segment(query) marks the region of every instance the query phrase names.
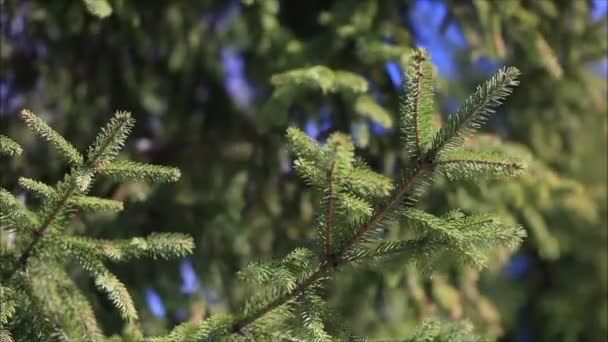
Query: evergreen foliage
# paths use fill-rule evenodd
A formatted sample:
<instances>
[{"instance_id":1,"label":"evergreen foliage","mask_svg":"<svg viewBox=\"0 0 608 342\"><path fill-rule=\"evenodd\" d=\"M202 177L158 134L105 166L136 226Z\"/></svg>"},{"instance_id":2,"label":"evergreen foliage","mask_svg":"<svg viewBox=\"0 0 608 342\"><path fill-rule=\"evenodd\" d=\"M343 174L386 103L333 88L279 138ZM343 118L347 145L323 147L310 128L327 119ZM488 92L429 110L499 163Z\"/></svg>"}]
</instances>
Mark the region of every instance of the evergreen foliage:
<instances>
[{"instance_id":1,"label":"evergreen foliage","mask_svg":"<svg viewBox=\"0 0 608 342\"><path fill-rule=\"evenodd\" d=\"M7 137L0 135L0 153L10 156L16 155L20 155L22 152L22 148L15 142Z\"/></svg>"},{"instance_id":2,"label":"evergreen foliage","mask_svg":"<svg viewBox=\"0 0 608 342\"><path fill-rule=\"evenodd\" d=\"M472 333L472 325L468 322L459 322L445 323L432 319L428 320L423 322L416 330L411 338L406 340L408 342L422 342L429 341L440 342L447 341L477 342L481 341L479 337Z\"/></svg>"},{"instance_id":3,"label":"evergreen foliage","mask_svg":"<svg viewBox=\"0 0 608 342\"><path fill-rule=\"evenodd\" d=\"M108 17L112 12L112 8L109 3L105 0L83 0L84 3L88 11L92 14L98 17L103 18Z\"/></svg>"},{"instance_id":4,"label":"evergreen foliage","mask_svg":"<svg viewBox=\"0 0 608 342\"><path fill-rule=\"evenodd\" d=\"M508 304L502 304L500 309L505 317L517 317L504 324L512 332L510 338L523 333L531 339L542 341L602 341L608 333L608 246L607 183L607 90L605 60L608 51L606 1L544 1L532 6L525 1L478 1L465 8L458 6L457 1L448 1L472 48L471 54L483 54L508 63L516 63L524 75L531 75L524 80L531 91L515 94L510 101L510 111L505 117L508 133L507 140L518 143L506 147L514 153L528 155L529 173L510 184L491 185L495 191L485 192L488 183L472 184L452 196L448 203L462 205L469 209L487 205L499 210L506 219L519 221L527 228L530 237L523 246L521 255L532 266L523 279L513 282L510 298L521 298L520 311ZM471 144L477 149L496 148L499 142L486 138Z\"/></svg>"},{"instance_id":5,"label":"evergreen foliage","mask_svg":"<svg viewBox=\"0 0 608 342\"><path fill-rule=\"evenodd\" d=\"M400 61L414 45L428 47L438 68L434 90L437 96L432 127L435 133L459 103L501 65L518 65L527 88L510 96L508 106L491 117L479 135L466 137L464 145L481 159L493 159L496 152L527 164L527 171L511 181L474 178L477 171L448 164L438 171L432 188L419 198L416 207L444 219L453 207L470 216L494 212L506 226L521 224L530 236L515 255L499 245L488 254L486 271L480 272L466 264L455 266L446 259L445 268L419 269L415 263L401 268L399 262L346 267L322 295L357 334L376 339L401 339L428 317L471 320L482 340L603 341L608 333L608 273L606 71L598 62L607 55L605 0L569 1L458 1L454 0L350 1L209 0L168 2L92 1L3 1L0 7L0 132L24 145L25 158L8 157L0 135L0 185L15 195L0 190L5 205L22 207L10 219L28 225L22 201L38 203L42 198L21 190L16 174L50 184L66 172L66 163L33 143L18 116L23 105L46 114L43 118L80 150L115 108L130 108L140 121L124 153L134 160L178 165L183 173L177 186L155 186L127 177L115 186L110 177L98 177L90 191L125 203L129 211L74 215L68 227L71 233L128 242L133 236L147 236L152 231L179 231L193 236L196 246L193 256L183 263L150 261L112 265L111 269L127 287L140 314L137 329L125 326L105 299L93 291L93 283L78 267L67 270L74 282L85 292L105 334L123 333L120 338L139 340L138 329L149 335L162 335L181 321L191 321L193 330L207 316L240 311L246 292L233 274L253 260L281 258L299 245L313 251L314 207L322 198L293 177L283 135L285 126L300 126L317 141L324 142L332 131L351 132L358 154L389 178L416 163L402 146L399 133L388 124L401 122L397 112L400 92L395 90L405 82ZM316 66L330 70L334 78L346 71L366 82L367 90L358 93L342 88L324 93L316 84L271 84L272 76ZM397 229L401 223L415 224L407 218L386 222L385 238L398 241L412 239L411 229ZM439 157L448 160L469 156L466 152L452 150ZM0 243L13 244L15 235L0 231ZM288 87L290 97L272 97ZM95 12L110 14L101 21ZM157 301L147 295L153 288Z\"/></svg>"},{"instance_id":6,"label":"evergreen foliage","mask_svg":"<svg viewBox=\"0 0 608 342\"><path fill-rule=\"evenodd\" d=\"M0 326L2 341L47 341L51 340L88 341L103 341L103 334L86 296L70 277L66 267L75 262L92 276L96 287L104 293L125 321L134 322L138 316L130 295L123 283L107 268L106 261L123 262L142 257L162 258L166 259L180 257L190 253L194 246L191 238L184 234L155 233L143 238L134 238L127 240L104 240L75 235L68 228L72 217L80 211L105 212L121 211L124 205L119 201L87 195L92 184L98 175L107 171L121 179L144 179L159 182L173 182L179 178L179 171L173 168L151 165L121 162L117 168L113 164L135 121L128 112L117 112L107 125L102 129L88 151L86 160L70 143L32 112L23 109L20 116L34 132L56 148L57 152L71 164L71 170L54 186L26 177L19 178L19 184L27 191L40 198L40 206L32 211L5 189L0 189L0 212L2 232L12 234L14 241L0 247ZM14 155L21 151L18 145L3 137L2 150Z\"/></svg>"},{"instance_id":7,"label":"evergreen foliage","mask_svg":"<svg viewBox=\"0 0 608 342\"><path fill-rule=\"evenodd\" d=\"M444 127L433 135L431 131L432 100L432 69L424 51L419 48L408 59L408 84L404 90L402 112L402 131L409 161L401 181L395 186L390 178L374 172L355 156L355 147L350 137L334 132L322 146L298 129L290 128L287 132L296 171L311 186L323 193L322 209L316 221L315 249L298 248L280 260L254 263L240 273L240 278L251 285L262 289L252 292L239 315L213 316L199 325L185 323L166 336L151 339L155 341L207 340L239 334L246 338L264 338L277 337L323 340L348 338L351 334L327 306L323 297L323 289L338 270L350 265L397 260L430 271L444 260L461 261L480 268L486 265L486 251L499 245L514 249L525 235L521 228L502 224L488 214L466 215L458 210L439 217L413 207L419 195L431 182L435 173L443 172L451 176L450 164L458 166L461 178L517 174L523 166L498 154L487 155L461 149L462 137L471 133L516 84L517 72L513 69L502 70L475 93ZM101 340L103 335L89 304L64 269L69 262L75 262L92 275L96 287L105 294L123 319L132 326L138 318L134 303L124 285L105 265L103 261L120 262L145 256L167 258L180 257L191 252L193 245L190 237L180 234L157 234L126 240L103 240L70 234L65 227L78 210L102 212L123 210L122 202L86 195L96 176L103 175L119 180L176 181L180 174L177 169L115 160L135 121L128 112L118 112L101 131L86 153L86 160L72 145L37 116L25 109L20 116L33 131L51 144L71 165L71 171L54 187L33 179L21 177L18 184L42 200L39 210L31 211L7 191L1 190L2 227L16 235L16 242L3 248L2 271L2 332L9 338L36 340L57 339ZM444 327L427 323L414 335L413 340L440 339L449 336L469 336L467 328ZM385 241L384 236L387 222L397 222L403 218L414 235L406 240ZM5 138L4 150L16 151L16 144Z\"/></svg>"},{"instance_id":8,"label":"evergreen foliage","mask_svg":"<svg viewBox=\"0 0 608 342\"><path fill-rule=\"evenodd\" d=\"M259 120L265 125L272 126L283 124L290 107L300 98L318 91L323 95L338 94L347 102L353 104L354 111L361 117L370 119L386 128L391 128L393 124L391 115L368 94L369 88L367 80L361 76L348 71L336 70L320 65L307 68L295 69L272 75L271 83L275 89L264 107L262 116Z\"/></svg>"},{"instance_id":9,"label":"evergreen foliage","mask_svg":"<svg viewBox=\"0 0 608 342\"><path fill-rule=\"evenodd\" d=\"M431 83L432 75L424 75L432 70L425 52L419 48L409 59L408 85L404 90L401 114L405 145L414 164L407 168L402 179L395 185L386 177L372 171L356 158L354 145L349 136L334 132L322 146L297 128L288 129L287 138L295 158L294 167L300 177L324 195L315 226L315 245L314 249L298 248L280 260L253 263L240 273L242 279L256 289L244 304L242 313L233 316L211 317L196 328L190 322L178 327L166 337L154 341L183 341L213 339L234 334L249 339L263 339L277 332L288 338L320 341L349 338L349 331L341 329L322 297L323 290L338 271L349 265L399 258L401 264L414 264L423 269L432 269L442 260L461 261L480 268L485 266L487 250L502 246L512 249L519 246L526 233L520 226L504 225L490 215L466 215L459 211L451 211L442 218L414 208L415 200L442 167L442 162L466 160L459 167L472 170L460 174L466 176L515 174L522 169L521 165L497 154L492 158L461 149L462 137L472 133L517 83L518 71L512 68L499 71L497 75L481 86L445 126L432 136L429 125L432 105ZM429 323L416 333L412 340L473 339L464 328L440 327ZM397 221L407 217L407 225L414 233L413 238L397 241L385 241L384 234L387 222ZM447 152L467 153L467 159L440 159Z\"/></svg>"}]
</instances>

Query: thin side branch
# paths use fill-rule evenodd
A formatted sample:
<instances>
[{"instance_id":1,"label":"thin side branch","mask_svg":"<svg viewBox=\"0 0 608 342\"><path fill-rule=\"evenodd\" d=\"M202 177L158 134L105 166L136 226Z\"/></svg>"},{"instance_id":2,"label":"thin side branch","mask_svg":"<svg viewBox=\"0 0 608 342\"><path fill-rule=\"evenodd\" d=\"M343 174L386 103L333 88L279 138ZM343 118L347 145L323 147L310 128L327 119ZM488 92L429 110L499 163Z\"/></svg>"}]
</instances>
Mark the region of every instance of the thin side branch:
<instances>
[{"instance_id":1,"label":"thin side branch","mask_svg":"<svg viewBox=\"0 0 608 342\"><path fill-rule=\"evenodd\" d=\"M6 279L10 280L17 271L27 266L28 261L32 254L35 247L42 238L45 233L68 203L70 199L74 194L77 188L77 183L74 181L66 193L57 203L49 215L37 230L35 230L33 234L34 236L32 240L21 255L12 270L7 275Z\"/></svg>"},{"instance_id":2,"label":"thin side branch","mask_svg":"<svg viewBox=\"0 0 608 342\"><path fill-rule=\"evenodd\" d=\"M335 200L333 182L335 181L333 180L335 165L335 159L331 164L331 165L327 173L328 185L328 205L326 222L324 251L326 259L330 258L332 254L332 232L334 223L335 209Z\"/></svg>"},{"instance_id":3,"label":"thin side branch","mask_svg":"<svg viewBox=\"0 0 608 342\"><path fill-rule=\"evenodd\" d=\"M96 170L97 170L100 159L103 155L110 144L116 137L121 130L128 121L124 119L119 122L120 124L112 131L110 136L106 140L102 146L100 147L95 155L91 156L88 166Z\"/></svg>"},{"instance_id":4,"label":"thin side branch","mask_svg":"<svg viewBox=\"0 0 608 342\"><path fill-rule=\"evenodd\" d=\"M421 140L420 123L420 101L422 93L422 89L421 85L423 73L422 70L422 61L424 60L424 56L417 53L415 57L416 63L416 79L414 83L416 88L414 102L414 118L415 140L417 151L417 156L420 156L422 152Z\"/></svg>"},{"instance_id":5,"label":"thin side branch","mask_svg":"<svg viewBox=\"0 0 608 342\"><path fill-rule=\"evenodd\" d=\"M504 167L516 169L523 169L523 167L520 163L512 162L508 162L480 160L458 159L452 159L448 160L443 160L437 161L438 165L461 164L474 164L488 166Z\"/></svg>"}]
</instances>

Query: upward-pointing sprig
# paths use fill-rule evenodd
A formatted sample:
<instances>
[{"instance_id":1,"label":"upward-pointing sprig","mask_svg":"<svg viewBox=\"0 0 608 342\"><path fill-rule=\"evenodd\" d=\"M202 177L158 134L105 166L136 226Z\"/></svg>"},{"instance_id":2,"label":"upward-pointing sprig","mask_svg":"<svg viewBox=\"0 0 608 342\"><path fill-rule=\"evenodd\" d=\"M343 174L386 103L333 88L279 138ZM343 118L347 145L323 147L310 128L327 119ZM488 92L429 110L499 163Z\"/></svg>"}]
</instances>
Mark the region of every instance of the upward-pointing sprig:
<instances>
[{"instance_id":1,"label":"upward-pointing sprig","mask_svg":"<svg viewBox=\"0 0 608 342\"><path fill-rule=\"evenodd\" d=\"M494 113L497 108L507 96L511 94L513 88L519 84L518 78L520 74L519 70L513 67L501 68L490 80L479 86L476 90L455 113L450 116L447 122L434 137L430 150L434 153L451 149L461 147L464 141L464 138L476 132L486 121L489 116Z\"/></svg>"},{"instance_id":2,"label":"upward-pointing sprig","mask_svg":"<svg viewBox=\"0 0 608 342\"><path fill-rule=\"evenodd\" d=\"M73 166L80 166L83 162L83 157L71 143L70 143L62 136L54 130L43 120L28 110L25 109L21 111L20 116L23 120L34 132L52 145L60 154L63 157Z\"/></svg>"},{"instance_id":3,"label":"upward-pointing sprig","mask_svg":"<svg viewBox=\"0 0 608 342\"><path fill-rule=\"evenodd\" d=\"M419 156L427 150L431 142L432 136L432 123L434 115L433 98L432 66L423 49L417 49L408 58L406 69L406 82L400 99L401 121L401 129L408 153L413 156Z\"/></svg>"},{"instance_id":4,"label":"upward-pointing sprig","mask_svg":"<svg viewBox=\"0 0 608 342\"><path fill-rule=\"evenodd\" d=\"M125 287L116 276L111 273L104 263L109 260L116 262L146 256L168 258L181 257L191 252L193 245L191 237L178 234L153 234L146 238L135 238L124 241L113 241L71 236L67 234L65 228L77 210L92 211L119 211L123 209L123 202L86 195L97 175L104 174L123 181L134 180L146 180L158 182L174 182L180 177L180 171L174 168L115 160L135 123L129 112L118 112L101 131L86 153L86 160L75 147L32 112L23 109L20 116L33 131L53 146L72 166L71 171L55 187L33 179L21 177L18 183L26 190L32 192L43 201L38 211L31 211L7 191L0 188L0 215L3 229L13 230L18 238L14 248L0 251L0 277L2 285L15 293L11 298L21 298L20 311L0 309L0 331L11 330L19 325L36 324L37 329L44 332L42 336L64 336L72 340L101 340L100 330L84 296L72 295L67 298L43 298L50 294L61 297L78 290L60 271L69 261L74 261L91 274L98 289L106 293L123 318L129 322L138 318L132 299ZM21 151L16 143L2 137L1 144L3 153L16 154ZM83 308L79 311L56 306L68 305L72 308ZM41 325L45 321L61 323L49 325ZM28 340L34 337L19 336L19 340ZM87 317L70 317L70 315L84 315ZM59 283L50 284L55 278ZM47 302L54 307L45 307ZM55 316L51 321L47 315ZM79 320L84 324L73 324Z\"/></svg>"},{"instance_id":5,"label":"upward-pointing sprig","mask_svg":"<svg viewBox=\"0 0 608 342\"><path fill-rule=\"evenodd\" d=\"M322 205L316 224L316 238L318 242L316 250L299 249L282 260L252 264L243 274L244 279L262 289L246 302L242 315L224 317L220 320L208 320L199 326L188 324L176 328L169 336L151 339L154 341L187 341L194 337L199 340L239 333L250 338L269 338L273 331L289 331L289 337L314 340L328 340L332 336L347 337L342 330L336 329L335 320L319 300L319 289L343 266L398 257L407 262L430 268L437 264L438 259L459 260L481 268L485 265L486 253L500 245L513 250L526 234L519 226L504 225L488 214L468 216L456 210L440 217L413 208L415 200L438 172L453 178L512 176L523 170L522 164L497 154L482 154L459 149L464 137L474 132L517 84L518 71L513 68L504 69L478 89L436 134L432 135L431 124L433 109L431 68L424 50L418 49L410 56L406 73L407 82L401 102L401 130L410 161L401 181L395 187L389 179L372 171L355 158L353 143L349 137L339 133L332 134L323 147L297 129L288 128L287 137L295 157L295 169L306 182L324 193ZM383 241L383 232L387 223L404 217L415 237L399 241ZM301 324L285 326L290 317L302 317Z\"/></svg>"}]
</instances>

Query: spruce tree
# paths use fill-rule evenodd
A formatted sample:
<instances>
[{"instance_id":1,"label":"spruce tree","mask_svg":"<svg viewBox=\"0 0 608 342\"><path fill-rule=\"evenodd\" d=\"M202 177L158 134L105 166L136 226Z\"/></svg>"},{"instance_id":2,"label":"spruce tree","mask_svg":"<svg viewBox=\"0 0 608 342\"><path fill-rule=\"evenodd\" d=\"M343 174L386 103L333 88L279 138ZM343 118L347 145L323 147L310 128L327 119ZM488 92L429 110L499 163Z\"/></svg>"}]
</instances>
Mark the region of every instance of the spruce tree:
<instances>
[{"instance_id":1,"label":"spruce tree","mask_svg":"<svg viewBox=\"0 0 608 342\"><path fill-rule=\"evenodd\" d=\"M375 338L406 336L427 315L470 319L484 339L528 337L546 341L603 340L607 330L606 185L606 109L605 80L593 76L588 66L606 55L605 20L593 20L590 11L605 1L453 1L449 0L373 1L196 1L139 3L101 0L62 2L34 1L3 1L0 19L0 132L30 146L16 117L22 105L49 112L54 127L78 147L84 145L112 108L131 108L141 122L125 151L134 159L179 165L184 175L177 185L157 188L133 181L114 188L101 178L92 191L127 198L133 207L111 220L86 220L87 236L122 238L150 234L149 225L160 231L178 231L193 235L197 247L188 265L193 265L196 290L183 294L178 262L116 265L111 268L128 287L140 312L142 331L158 335L179 321L224 312L239 312L243 292L233 273L253 259L282 257L297 246L308 246L316 196L292 177L282 137L285 125L305 127L307 132L322 142L332 130L351 131L357 151L376 170L392 177L402 151L394 126L400 121L395 110L402 77L397 62L408 46L440 43L441 50L450 50L449 38L461 27L467 39L454 64L462 80L439 74L435 126L455 98L464 97L486 73L482 61L492 57L522 70L527 91L517 91L507 107L485 126L487 133L465 141L467 148L485 153L499 151L528 164L528 173L508 182L475 179L450 182L439 176L417 207L436 214L458 207L468 214L496 213L504 223L522 224L529 234L523 249L509 261L509 253L500 247L488 256L488 270L481 273L467 266L421 274L417 267L345 269L327 290L326 299L359 332ZM18 189L16 173L48 182L63 175L65 164L38 149L33 160L44 167L26 167L26 158L5 158L0 176L1 187ZM108 307L91 301L102 325L114 333L123 325ZM164 318L145 308L147 286L157 289L168 310ZM308 76L302 86L289 82L289 69ZM409 238L397 228L385 232L392 240ZM353 85L367 80L367 90L344 82L357 74ZM419 10L431 8L439 24ZM429 28L436 34L421 43ZM85 221L75 217L74 227Z\"/></svg>"}]
</instances>

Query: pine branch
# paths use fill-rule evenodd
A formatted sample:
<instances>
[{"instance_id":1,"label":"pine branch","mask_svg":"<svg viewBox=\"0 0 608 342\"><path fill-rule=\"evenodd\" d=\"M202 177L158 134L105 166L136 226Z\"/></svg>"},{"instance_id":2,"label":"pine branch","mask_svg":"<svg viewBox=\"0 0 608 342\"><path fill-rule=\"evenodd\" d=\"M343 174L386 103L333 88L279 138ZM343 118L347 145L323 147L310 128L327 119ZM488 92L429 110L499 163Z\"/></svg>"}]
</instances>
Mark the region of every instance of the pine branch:
<instances>
[{"instance_id":1,"label":"pine branch","mask_svg":"<svg viewBox=\"0 0 608 342\"><path fill-rule=\"evenodd\" d=\"M327 272L338 267L346 261L343 257L350 249L354 245L362 239L364 235L385 217L390 211L396 207L406 193L412 189L415 183L416 179L429 171L427 167L421 167L417 173L414 173L410 179L405 181L403 185L395 190L391 198L384 206L380 207L370 219L358 229L356 233L347 244L342 247L331 260L325 260L314 273L304 280L291 291L285 293L274 300L258 311L242 318L235 322L232 333L238 332L261 317L292 299L297 295L304 292L312 285L325 276Z\"/></svg>"},{"instance_id":2,"label":"pine branch","mask_svg":"<svg viewBox=\"0 0 608 342\"><path fill-rule=\"evenodd\" d=\"M470 172L490 168L495 172L507 173L518 168L493 155L476 154L470 158L447 153L460 143L464 134L470 134L482 124L487 116L511 91L510 87L516 85L517 70L513 68L502 70L475 93L434 137L430 139L431 98L430 73L423 65L426 59L423 51L418 51L413 58L409 92L402 108L405 137L410 147L413 164L407 171L403 181L397 187L383 186L381 177L369 176L379 188L360 186L362 182L356 183L356 176L365 174L365 167L356 163L352 141L341 134L332 134L324 146L320 146L299 130L289 128L288 135L292 149L297 158L294 165L299 174L310 184L328 193L325 220L319 220L326 230L320 232L324 243L324 257L314 271L308 272L295 283L293 273L285 271L280 263L254 265L244 275L263 285L270 285L270 289L248 301L244 315L234 321L230 332L245 334L245 328L270 312L278 309L298 298L303 298L344 264L404 254L413 259L421 256L430 260L442 253L451 252L478 265L484 264L482 249L492 247L496 244L515 246L523 236L520 227L503 227L498 222L483 215L467 217L458 212L451 212L443 219L411 208L424 187L431 182L434 174L453 165L466 166ZM372 250L366 247L382 223L403 212L426 228L422 236L411 240L379 242ZM342 209L345 215L358 216L353 225L346 220L339 222L347 227L336 236L345 235L337 244L335 253L329 253L337 209ZM389 197L367 216L368 203L357 197L372 198L380 192L390 191ZM314 333L319 333L322 323L317 316L304 315L305 325ZM340 191L334 189L338 184Z\"/></svg>"},{"instance_id":3,"label":"pine branch","mask_svg":"<svg viewBox=\"0 0 608 342\"><path fill-rule=\"evenodd\" d=\"M9 192L1 187L0 189L0 223L2 223L2 228L6 228L16 230L32 231L37 224L37 216L31 212L16 198Z\"/></svg>"},{"instance_id":4,"label":"pine branch","mask_svg":"<svg viewBox=\"0 0 608 342\"><path fill-rule=\"evenodd\" d=\"M376 245L376 247L372 249L363 248L359 249L352 249L347 253L345 253L344 259L352 263L369 261L373 261L380 258L385 258L394 255L402 255L405 253L413 254L428 251L430 244L430 238L425 237L415 239L396 241L384 241Z\"/></svg>"},{"instance_id":5,"label":"pine branch","mask_svg":"<svg viewBox=\"0 0 608 342\"><path fill-rule=\"evenodd\" d=\"M178 169L135 163L111 163L124 144L134 122L129 113L117 112L96 138L88 150L86 163L80 159L57 185L53 187L37 180L21 177L18 184L43 199L40 211L34 214L5 189L0 189L0 216L3 226L21 233L15 260L4 255L8 265L3 266L2 283L11 284L20 289L19 306L25 308L15 313L11 311L12 299L5 295L4 287L0 286L0 298L8 309L0 308L0 332L10 318L11 331L24 328L23 324L36 323L31 328L36 330L32 334L20 332L19 338L34 339L54 337L67 340L101 340L103 335L98 327L90 305L63 271L64 263L74 259L93 276L97 288L104 292L126 321L131 322L137 319L137 313L132 300L125 286L104 265L105 260L122 261L146 255L155 258L181 257L191 252L194 246L191 238L181 234L152 234L148 237L114 241L98 240L72 236L61 232L77 208L90 211L118 211L123 209L122 202L86 195L96 175L102 170L119 178L146 179L158 181L176 181L180 174ZM22 116L31 128L65 154L73 165L77 158L73 156L76 151L41 119L24 109ZM144 336L135 328L131 328L128 336L141 341ZM45 258L38 257L44 253Z\"/></svg>"},{"instance_id":6,"label":"pine branch","mask_svg":"<svg viewBox=\"0 0 608 342\"><path fill-rule=\"evenodd\" d=\"M318 189L323 189L323 186L325 186L325 181L326 173L321 170L318 164L313 161L307 160L303 158L297 158L293 164L295 170L299 176L303 178L307 185L314 187Z\"/></svg>"},{"instance_id":7,"label":"pine branch","mask_svg":"<svg viewBox=\"0 0 608 342\"><path fill-rule=\"evenodd\" d=\"M54 200L38 228L32 231L33 238L24 250L12 268L6 274L6 280L11 279L15 273L27 266L28 261L37 245L62 212L70 205L73 196L85 191L89 186L96 169L108 162L117 154L119 149L123 144L133 124L133 120L128 112L118 112L101 131L96 140L89 150L87 165L83 164L81 155L61 136L51 128L42 120L27 110L23 110L20 115L32 129L63 152L66 157L74 162L78 161L79 168L66 177L67 184L60 184L57 191L58 199ZM45 186L33 185L40 190ZM34 184L30 181L29 186Z\"/></svg>"},{"instance_id":8,"label":"pine branch","mask_svg":"<svg viewBox=\"0 0 608 342\"><path fill-rule=\"evenodd\" d=\"M258 311L237 321L234 326L233 333L237 332L274 309L286 303L299 293L303 292L310 286L326 275L327 272L338 267L348 260L343 257L358 243L389 214L399 206L403 199L415 188L417 181L433 172L435 168L435 162L431 161L431 152L427 152L424 158L419 158L412 174L399 187L395 189L387 202L375 210L373 216L357 229L351 239L342 246L331 260L325 260L317 270L313 274L303 281L292 291L288 292L277 298L266 306Z\"/></svg>"},{"instance_id":9,"label":"pine branch","mask_svg":"<svg viewBox=\"0 0 608 342\"><path fill-rule=\"evenodd\" d=\"M384 198L389 195L394 188L394 186L391 178L374 172L363 162L356 159L354 167L348 174L344 176L347 188L350 191L365 199L373 199Z\"/></svg>"},{"instance_id":10,"label":"pine branch","mask_svg":"<svg viewBox=\"0 0 608 342\"><path fill-rule=\"evenodd\" d=\"M238 277L242 280L252 283L256 285L263 285L268 283L271 279L273 274L273 269L277 266L273 263L254 262L248 264L244 270L238 272Z\"/></svg>"},{"instance_id":11,"label":"pine branch","mask_svg":"<svg viewBox=\"0 0 608 342\"><path fill-rule=\"evenodd\" d=\"M88 271L93 272L95 279L95 284L100 290L104 291L108 295L110 300L119 311L122 317L127 321L135 321L138 317L137 312L131 297L126 288L118 278L108 270L100 263L83 266L88 267Z\"/></svg>"},{"instance_id":12,"label":"pine branch","mask_svg":"<svg viewBox=\"0 0 608 342\"><path fill-rule=\"evenodd\" d=\"M291 127L287 129L286 136L289 142L289 146L292 153L296 155L301 157L306 160L318 160L318 151L320 148L319 143L305 134L305 133L300 130L296 128Z\"/></svg>"},{"instance_id":13,"label":"pine branch","mask_svg":"<svg viewBox=\"0 0 608 342\"><path fill-rule=\"evenodd\" d=\"M35 247L40 241L45 234L45 233L67 204L69 200L77 190L78 186L77 182L73 182L64 194L55 204L53 208L43 221L39 228L33 231L33 239L27 246L11 270L7 272L5 279L10 280L13 276L16 273L21 269L26 267L29 259L31 256Z\"/></svg>"},{"instance_id":14,"label":"pine branch","mask_svg":"<svg viewBox=\"0 0 608 342\"><path fill-rule=\"evenodd\" d=\"M411 82L413 85L412 93L414 98L414 102L412 111L413 121L413 133L415 144L415 152L417 156L422 152L420 132L420 96L421 98L420 81L422 74L421 65L419 60L417 60L416 70L415 81Z\"/></svg>"},{"instance_id":15,"label":"pine branch","mask_svg":"<svg viewBox=\"0 0 608 342\"><path fill-rule=\"evenodd\" d=\"M325 308L323 304L323 300L319 297L314 295L308 294L301 297L299 301L300 308L299 309L302 322L304 327L311 336L308 338L312 338L316 341L332 341L331 337L325 330L326 328L323 319Z\"/></svg>"},{"instance_id":16,"label":"pine branch","mask_svg":"<svg viewBox=\"0 0 608 342\"><path fill-rule=\"evenodd\" d=\"M526 235L524 230L518 225L509 226L501 224L498 219L487 214L479 214L466 216L462 212L455 210L448 213L443 217L438 217L417 209L411 209L406 212L406 216L417 230L436 244L443 245L444 252L450 253L450 259L467 263L479 268L485 267L487 259L483 252L500 245L512 249L520 244L522 240Z\"/></svg>"},{"instance_id":17,"label":"pine branch","mask_svg":"<svg viewBox=\"0 0 608 342\"><path fill-rule=\"evenodd\" d=\"M106 293L114 306L119 312L123 319L129 322L136 320L138 316L132 299L125 286L114 274L110 272L97 256L89 249L85 248L66 248L63 254L69 256L77 261L83 269L89 272L93 276L95 285L98 289Z\"/></svg>"},{"instance_id":18,"label":"pine branch","mask_svg":"<svg viewBox=\"0 0 608 342\"><path fill-rule=\"evenodd\" d=\"M79 291L78 287L65 271L61 265L49 260L38 260L30 264L30 270L37 275L28 285L33 301L37 302L35 310L39 311L43 318L52 321L55 328L71 340L96 342L103 340L101 330L97 323L93 309L83 294Z\"/></svg>"},{"instance_id":19,"label":"pine branch","mask_svg":"<svg viewBox=\"0 0 608 342\"><path fill-rule=\"evenodd\" d=\"M92 196L74 195L72 199L70 199L69 204L73 206L87 211L94 212L107 211L112 212L121 211L123 208L123 202L100 198ZM35 194L44 199L51 199L57 195L56 189L42 182L27 178L21 177L19 180L19 184L24 188L35 193Z\"/></svg>"},{"instance_id":20,"label":"pine branch","mask_svg":"<svg viewBox=\"0 0 608 342\"><path fill-rule=\"evenodd\" d=\"M106 126L102 128L100 133L96 138L94 143L92 144L87 153L89 166L95 169L101 169L115 157L123 146L126 139L134 124L134 120L129 112L124 112L118 111Z\"/></svg>"},{"instance_id":21,"label":"pine branch","mask_svg":"<svg viewBox=\"0 0 608 342\"><path fill-rule=\"evenodd\" d=\"M350 222L354 223L359 222L369 218L373 213L373 209L370 204L366 201L355 195L351 193L345 191L335 194L335 200L337 203L337 207L339 214L340 212L339 218L346 222Z\"/></svg>"},{"instance_id":22,"label":"pine branch","mask_svg":"<svg viewBox=\"0 0 608 342\"><path fill-rule=\"evenodd\" d=\"M292 290L285 293L268 304L263 308L247 316L241 318L234 323L231 330L231 333L237 333L247 326L271 311L284 304L299 294L302 293L312 285L323 277L328 270L332 268L329 263L324 263L321 267L304 281L303 281Z\"/></svg>"},{"instance_id":23,"label":"pine branch","mask_svg":"<svg viewBox=\"0 0 608 342\"><path fill-rule=\"evenodd\" d=\"M10 156L20 155L23 151L20 145L11 139L3 135L0 135L0 154L2 154Z\"/></svg>"},{"instance_id":24,"label":"pine branch","mask_svg":"<svg viewBox=\"0 0 608 342\"><path fill-rule=\"evenodd\" d=\"M363 77L347 71L333 70L324 66L313 66L313 67L290 70L282 73L271 76L271 83L278 89L274 93L281 93L281 96L289 96L294 93L302 91L302 87L321 90L323 94L343 92L357 94L366 92L368 88L367 82Z\"/></svg>"},{"instance_id":25,"label":"pine branch","mask_svg":"<svg viewBox=\"0 0 608 342\"><path fill-rule=\"evenodd\" d=\"M419 179L432 172L432 168L424 164L423 161L420 161L418 167L415 167L415 172L407 179L403 182L401 186L394 190L392 195L386 203L380 207L376 209L372 217L367 221L357 230L353 236L345 245L341 247L338 253L338 256L342 256L352 247L359 242L374 228L390 213L397 208L404 198L415 186Z\"/></svg>"},{"instance_id":26,"label":"pine branch","mask_svg":"<svg viewBox=\"0 0 608 342\"><path fill-rule=\"evenodd\" d=\"M56 148L65 159L73 166L79 166L83 164L84 160L82 156L72 144L68 142L65 138L58 133L49 126L40 118L28 110L24 108L19 115L33 131Z\"/></svg>"}]
</instances>

